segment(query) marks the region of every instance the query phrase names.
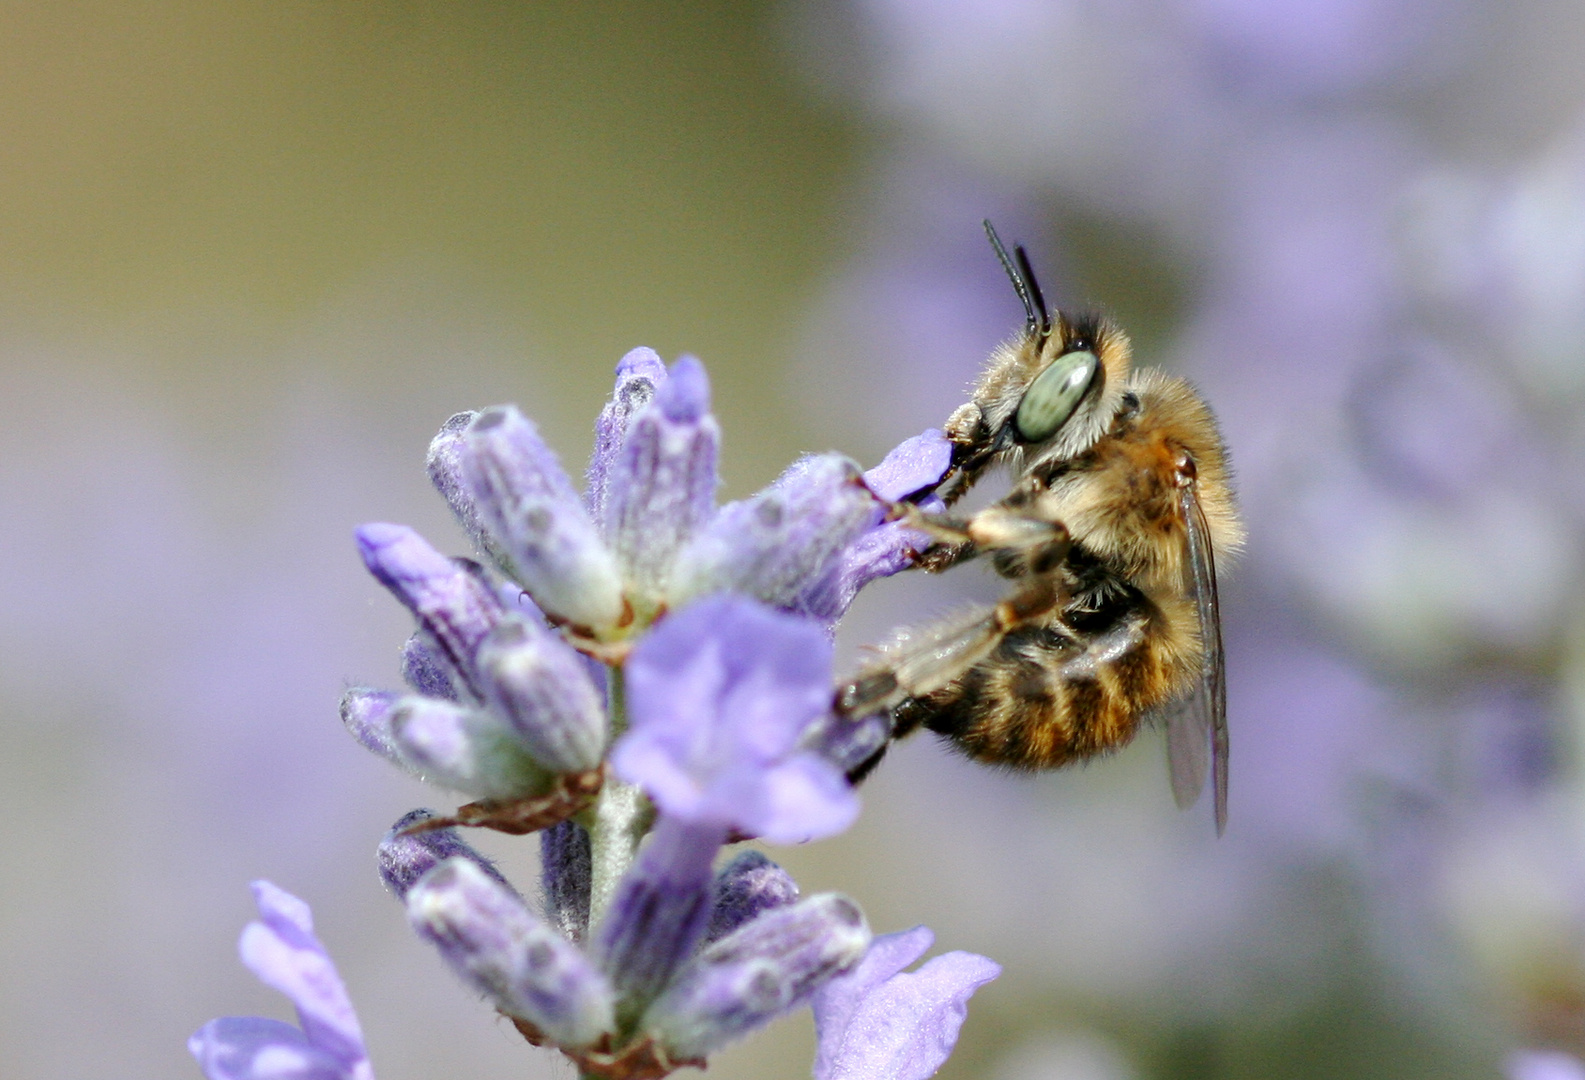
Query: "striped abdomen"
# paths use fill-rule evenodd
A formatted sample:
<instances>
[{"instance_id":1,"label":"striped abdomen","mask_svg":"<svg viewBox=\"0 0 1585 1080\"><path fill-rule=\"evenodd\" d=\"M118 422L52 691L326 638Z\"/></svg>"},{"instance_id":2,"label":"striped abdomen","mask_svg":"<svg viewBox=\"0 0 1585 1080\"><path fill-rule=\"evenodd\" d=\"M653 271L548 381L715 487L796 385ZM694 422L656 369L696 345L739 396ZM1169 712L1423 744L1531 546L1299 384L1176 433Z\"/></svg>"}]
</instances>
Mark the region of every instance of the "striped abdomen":
<instances>
[{"instance_id":1,"label":"striped abdomen","mask_svg":"<svg viewBox=\"0 0 1585 1080\"><path fill-rule=\"evenodd\" d=\"M1083 626L1074 618L1010 632L991 655L942 690L906 701L895 710L897 738L922 725L950 738L972 758L1023 768L1051 768L1122 747L1134 737L1144 713L1186 691L1195 673L1196 641L1183 639L1194 627L1181 621L1188 612L1166 612L1136 592L1124 610L1110 612L1103 626Z\"/></svg>"}]
</instances>

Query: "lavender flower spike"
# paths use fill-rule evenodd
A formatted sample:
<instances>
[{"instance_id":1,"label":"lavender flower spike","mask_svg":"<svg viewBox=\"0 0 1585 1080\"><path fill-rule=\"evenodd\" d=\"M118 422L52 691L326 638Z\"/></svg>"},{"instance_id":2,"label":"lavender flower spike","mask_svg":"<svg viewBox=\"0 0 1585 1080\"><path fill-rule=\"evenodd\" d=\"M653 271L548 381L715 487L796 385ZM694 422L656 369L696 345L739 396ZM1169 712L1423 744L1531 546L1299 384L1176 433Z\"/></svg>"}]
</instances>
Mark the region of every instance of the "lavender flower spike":
<instances>
[{"instance_id":1,"label":"lavender flower spike","mask_svg":"<svg viewBox=\"0 0 1585 1080\"><path fill-rule=\"evenodd\" d=\"M725 594L704 599L672 614L639 643L625 665L631 727L611 752L612 766L621 778L644 789L664 816L731 829L783 844L832 835L846 828L858 813L857 799L836 766L797 745L806 728L829 711L832 647L822 630L810 621L775 611L742 597Z\"/></svg>"},{"instance_id":2,"label":"lavender flower spike","mask_svg":"<svg viewBox=\"0 0 1585 1080\"><path fill-rule=\"evenodd\" d=\"M859 963L870 943L871 933L858 906L838 894L823 894L767 913L700 951L678 974L674 981L643 1017L642 1028L657 1039L674 1059L700 1059L736 1038L803 1002L824 983Z\"/></svg>"},{"instance_id":3,"label":"lavender flower spike","mask_svg":"<svg viewBox=\"0 0 1585 1080\"><path fill-rule=\"evenodd\" d=\"M625 608L621 580L616 563L556 459L535 428L514 406L496 406L477 414L466 431L462 463L468 486L493 539L508 553L518 579L547 613L594 631L610 629L622 620Z\"/></svg>"},{"instance_id":4,"label":"lavender flower spike","mask_svg":"<svg viewBox=\"0 0 1585 1080\"><path fill-rule=\"evenodd\" d=\"M931 946L934 934L922 926L875 939L862 963L850 973L829 982L814 995L813 1006L817 1036L814 1080L923 1080L934 1075L950 1054L966 1014L967 1001L977 988L999 976L1001 968L988 958L961 951L935 957L913 973L902 972Z\"/></svg>"},{"instance_id":5,"label":"lavender flower spike","mask_svg":"<svg viewBox=\"0 0 1585 1080\"><path fill-rule=\"evenodd\" d=\"M609 984L581 951L529 911L520 898L468 857L452 857L441 862L411 886L406 896L409 919L418 934L435 944L460 977L488 997L505 1013L526 1021L562 1047L588 1047L613 1028L613 998Z\"/></svg>"},{"instance_id":6,"label":"lavender flower spike","mask_svg":"<svg viewBox=\"0 0 1585 1080\"><path fill-rule=\"evenodd\" d=\"M244 963L267 985L285 994L296 1005L301 1029L273 1020L255 1017L228 1017L209 1022L189 1039L188 1048L210 1080L374 1080L358 1021L338 972L313 932L311 913L306 903L266 881L255 881L253 889L261 920L246 927L238 947Z\"/></svg>"}]
</instances>

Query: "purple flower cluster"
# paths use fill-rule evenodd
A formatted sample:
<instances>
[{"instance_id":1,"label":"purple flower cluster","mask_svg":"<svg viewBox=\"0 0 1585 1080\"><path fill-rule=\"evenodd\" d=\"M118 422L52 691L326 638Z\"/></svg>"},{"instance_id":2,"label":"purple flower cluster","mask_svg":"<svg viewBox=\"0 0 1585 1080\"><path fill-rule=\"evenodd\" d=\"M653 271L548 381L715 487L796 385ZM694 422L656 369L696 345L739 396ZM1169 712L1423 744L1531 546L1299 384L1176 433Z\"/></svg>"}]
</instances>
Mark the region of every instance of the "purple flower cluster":
<instances>
[{"instance_id":1,"label":"purple flower cluster","mask_svg":"<svg viewBox=\"0 0 1585 1080\"><path fill-rule=\"evenodd\" d=\"M342 699L342 720L362 745L409 771L476 798L449 818L418 810L400 819L378 848L382 879L454 972L535 1044L558 1047L587 1076L639 1080L703 1061L722 1045L814 998L823 1031L817 1077L930 1076L950 1052L969 995L999 970L985 958L951 953L910 976L900 973L930 945L928 930L873 941L865 916L852 899L833 893L802 897L790 875L756 850L716 864L723 846L745 837L792 844L836 834L854 821L859 804L842 771L864 733L832 721L832 626L864 583L908 566L920 538L887 519L889 502L929 490L947 469L947 443L935 430L907 441L868 475L836 453L803 458L761 494L716 509L718 435L702 365L686 357L668 371L650 350L634 350L618 366L616 392L602 413L582 499L528 420L510 405L452 417L431 445L428 470L484 559L448 559L403 525L369 524L356 535L368 570L414 614L419 627L402 651L407 694L356 687ZM298 1005L303 1030L259 1019L216 1020L193 1038L193 1051L212 1080L296 1076L369 1080L369 1065L346 994L309 927L306 906L264 883L257 887L273 949L244 934L244 961ZM544 904L532 904L455 832L459 823L541 835Z\"/></svg>"}]
</instances>

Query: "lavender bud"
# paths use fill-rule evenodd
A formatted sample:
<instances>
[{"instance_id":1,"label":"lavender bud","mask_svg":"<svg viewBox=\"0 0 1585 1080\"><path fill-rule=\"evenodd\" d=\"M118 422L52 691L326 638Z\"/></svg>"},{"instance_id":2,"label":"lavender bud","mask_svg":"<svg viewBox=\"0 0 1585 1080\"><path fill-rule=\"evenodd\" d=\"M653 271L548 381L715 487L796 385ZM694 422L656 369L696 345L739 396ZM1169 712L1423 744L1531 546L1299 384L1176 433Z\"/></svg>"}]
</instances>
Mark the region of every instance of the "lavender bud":
<instances>
[{"instance_id":1,"label":"lavender bud","mask_svg":"<svg viewBox=\"0 0 1585 1080\"><path fill-rule=\"evenodd\" d=\"M463 463L469 486L492 534L509 555L520 580L543 610L579 626L597 629L614 626L624 614L622 583L614 560L557 461L532 424L513 406L496 406L477 414L466 431Z\"/></svg>"},{"instance_id":2,"label":"lavender bud","mask_svg":"<svg viewBox=\"0 0 1585 1080\"><path fill-rule=\"evenodd\" d=\"M851 718L828 713L809 726L800 740L800 745L828 760L850 778L855 770L872 760L888 743L893 727L891 712L887 710L859 718Z\"/></svg>"},{"instance_id":3,"label":"lavender bud","mask_svg":"<svg viewBox=\"0 0 1585 1080\"><path fill-rule=\"evenodd\" d=\"M700 826L663 816L633 864L620 880L605 917L596 933L594 951L620 997L622 1020L632 1019L664 987L672 974L697 946L709 923L713 881L710 863L725 838L724 829L712 825Z\"/></svg>"},{"instance_id":4,"label":"lavender bud","mask_svg":"<svg viewBox=\"0 0 1585 1080\"><path fill-rule=\"evenodd\" d=\"M586 502L593 521L605 521L605 507L609 474L625 440L630 421L654 396L657 386L666 381L667 373L661 358L651 349L641 347L628 352L617 365L615 387L611 398L603 408L597 422L595 444L586 475Z\"/></svg>"},{"instance_id":5,"label":"lavender bud","mask_svg":"<svg viewBox=\"0 0 1585 1080\"><path fill-rule=\"evenodd\" d=\"M453 789L484 798L508 799L540 793L549 788L552 778L527 751L514 732L490 714L438 699L411 696L401 699L392 712L393 739L402 758L427 779Z\"/></svg>"},{"instance_id":6,"label":"lavender bud","mask_svg":"<svg viewBox=\"0 0 1585 1080\"><path fill-rule=\"evenodd\" d=\"M464 842L454 828L437 829L420 833L403 835L403 830L436 817L432 811L422 808L410 812L397 821L388 832L377 849L377 860L382 883L399 899L405 899L409 890L422 876L445 859L456 857L469 859L504 888L510 891L511 887L489 859Z\"/></svg>"},{"instance_id":7,"label":"lavender bud","mask_svg":"<svg viewBox=\"0 0 1585 1080\"><path fill-rule=\"evenodd\" d=\"M478 645L504 615L500 600L480 568L465 560L452 560L440 554L409 527L375 522L360 527L355 534L364 560L371 573L414 613L449 667L471 683L472 660Z\"/></svg>"},{"instance_id":8,"label":"lavender bud","mask_svg":"<svg viewBox=\"0 0 1585 1080\"><path fill-rule=\"evenodd\" d=\"M852 968L863 958L872 936L861 911L851 899L835 894L821 894L796 904L771 910L701 950L677 975L664 994L646 1012L641 1026L665 1046L673 1058L702 1058L744 1033L802 1002L828 980Z\"/></svg>"},{"instance_id":9,"label":"lavender bud","mask_svg":"<svg viewBox=\"0 0 1585 1080\"><path fill-rule=\"evenodd\" d=\"M455 701L459 700L456 685L458 678L433 638L427 631L420 629L410 636L403 646L400 664L402 678L413 690L425 696Z\"/></svg>"},{"instance_id":10,"label":"lavender bud","mask_svg":"<svg viewBox=\"0 0 1585 1080\"><path fill-rule=\"evenodd\" d=\"M586 935L589 923L592 882L592 851L590 834L580 823L569 820L540 832L541 846L542 885L547 914L570 941L581 942Z\"/></svg>"},{"instance_id":11,"label":"lavender bud","mask_svg":"<svg viewBox=\"0 0 1585 1080\"><path fill-rule=\"evenodd\" d=\"M605 504L604 530L636 594L635 602L648 611L660 607L676 552L697 527L713 515L720 430L709 410L709 385L702 365L693 357L684 357L675 364L668 380L657 389L654 400L634 417L610 475Z\"/></svg>"},{"instance_id":12,"label":"lavender bud","mask_svg":"<svg viewBox=\"0 0 1585 1080\"><path fill-rule=\"evenodd\" d=\"M553 634L517 619L501 624L481 646L477 660L479 675L491 706L509 723L521 742L541 765L555 772L581 772L598 766L605 746L607 721L602 695L590 679L581 656Z\"/></svg>"},{"instance_id":13,"label":"lavender bud","mask_svg":"<svg viewBox=\"0 0 1585 1080\"><path fill-rule=\"evenodd\" d=\"M743 592L780 607L795 606L804 587L826 575L850 542L873 523L878 503L861 483L858 465L840 454L823 454L800 459L769 487L749 499L726 505L682 548L672 572L669 595L672 607L679 607L689 599L717 591Z\"/></svg>"},{"instance_id":14,"label":"lavender bud","mask_svg":"<svg viewBox=\"0 0 1585 1080\"><path fill-rule=\"evenodd\" d=\"M484 553L506 574L513 575L511 563L489 532L473 496L467 485L463 467L465 431L477 415L475 411L464 411L450 417L431 442L426 459L427 470L433 484L445 499L457 519L480 552Z\"/></svg>"},{"instance_id":15,"label":"lavender bud","mask_svg":"<svg viewBox=\"0 0 1585 1080\"><path fill-rule=\"evenodd\" d=\"M396 745L392 728L392 713L400 694L361 687L353 687L345 692L340 703L341 720L350 734L368 750L405 769L411 769Z\"/></svg>"},{"instance_id":16,"label":"lavender bud","mask_svg":"<svg viewBox=\"0 0 1585 1080\"><path fill-rule=\"evenodd\" d=\"M507 1014L527 1021L558 1044L570 1047L590 1046L613 1027L613 997L609 984L577 947L531 913L521 899L466 857L451 857L434 867L412 886L406 896L409 919L418 934L435 944L458 975Z\"/></svg>"},{"instance_id":17,"label":"lavender bud","mask_svg":"<svg viewBox=\"0 0 1585 1080\"><path fill-rule=\"evenodd\" d=\"M798 901L799 889L791 875L759 851L748 850L739 854L722 868L716 876L711 921L705 937L706 943L718 940L770 909L788 905Z\"/></svg>"}]
</instances>

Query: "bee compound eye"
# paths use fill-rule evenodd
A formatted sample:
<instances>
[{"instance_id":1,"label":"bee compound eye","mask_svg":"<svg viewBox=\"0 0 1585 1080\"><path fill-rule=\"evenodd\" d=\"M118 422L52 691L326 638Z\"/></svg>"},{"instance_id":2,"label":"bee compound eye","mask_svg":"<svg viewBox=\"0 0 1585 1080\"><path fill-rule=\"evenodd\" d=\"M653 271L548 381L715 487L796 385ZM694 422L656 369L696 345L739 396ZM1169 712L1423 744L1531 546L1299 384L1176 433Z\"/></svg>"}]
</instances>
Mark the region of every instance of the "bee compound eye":
<instances>
[{"instance_id":1,"label":"bee compound eye","mask_svg":"<svg viewBox=\"0 0 1585 1080\"><path fill-rule=\"evenodd\" d=\"M1099 362L1093 351L1081 350L1066 353L1056 359L1034 380L1020 402L1013 421L1019 441L1027 443L1040 442L1053 436L1071 416L1094 380Z\"/></svg>"}]
</instances>

